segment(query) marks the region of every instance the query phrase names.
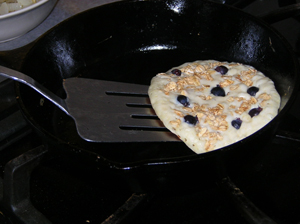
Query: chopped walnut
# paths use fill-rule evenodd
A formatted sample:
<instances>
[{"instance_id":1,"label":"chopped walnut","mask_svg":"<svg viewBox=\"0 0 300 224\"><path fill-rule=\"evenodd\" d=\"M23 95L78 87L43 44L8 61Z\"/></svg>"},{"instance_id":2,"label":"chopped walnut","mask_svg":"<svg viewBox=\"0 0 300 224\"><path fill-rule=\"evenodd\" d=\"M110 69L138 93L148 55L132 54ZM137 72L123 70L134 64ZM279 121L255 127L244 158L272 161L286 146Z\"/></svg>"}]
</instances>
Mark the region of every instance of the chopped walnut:
<instances>
[{"instance_id":1,"label":"chopped walnut","mask_svg":"<svg viewBox=\"0 0 300 224\"><path fill-rule=\"evenodd\" d=\"M215 120L216 117L212 114L207 114L207 119L211 120Z\"/></svg>"},{"instance_id":2,"label":"chopped walnut","mask_svg":"<svg viewBox=\"0 0 300 224\"><path fill-rule=\"evenodd\" d=\"M218 130L221 131L226 131L228 128L228 124L227 126L223 125L221 126L219 126Z\"/></svg>"},{"instance_id":3,"label":"chopped walnut","mask_svg":"<svg viewBox=\"0 0 300 224\"><path fill-rule=\"evenodd\" d=\"M259 105L261 106L259 107L265 107L267 105L267 101L271 99L271 96L270 95L266 93L263 93L259 95L258 98L258 99L262 99L262 100Z\"/></svg>"},{"instance_id":4,"label":"chopped walnut","mask_svg":"<svg viewBox=\"0 0 300 224\"><path fill-rule=\"evenodd\" d=\"M167 92L176 90L177 86L175 82L171 82L169 83L165 86L164 91Z\"/></svg>"},{"instance_id":5,"label":"chopped walnut","mask_svg":"<svg viewBox=\"0 0 300 224\"><path fill-rule=\"evenodd\" d=\"M250 109L252 107L250 106L257 103L257 100L253 97L252 97L248 100L244 100L240 106L235 112L238 114L241 114L246 111Z\"/></svg>"},{"instance_id":6,"label":"chopped walnut","mask_svg":"<svg viewBox=\"0 0 300 224\"><path fill-rule=\"evenodd\" d=\"M174 120L170 121L170 124L175 127L178 128L181 123L181 120L179 119Z\"/></svg>"},{"instance_id":7,"label":"chopped walnut","mask_svg":"<svg viewBox=\"0 0 300 224\"><path fill-rule=\"evenodd\" d=\"M242 72L234 77L239 80L241 82L248 86L252 86L253 85L253 81L251 80L254 75L253 73L255 73L251 70L246 70L248 71L240 71Z\"/></svg>"},{"instance_id":8,"label":"chopped walnut","mask_svg":"<svg viewBox=\"0 0 300 224\"><path fill-rule=\"evenodd\" d=\"M239 102L243 101L245 99L242 97L235 97L234 99Z\"/></svg>"},{"instance_id":9,"label":"chopped walnut","mask_svg":"<svg viewBox=\"0 0 300 224\"><path fill-rule=\"evenodd\" d=\"M181 111L175 110L174 111L177 116L183 117L184 115Z\"/></svg>"},{"instance_id":10,"label":"chopped walnut","mask_svg":"<svg viewBox=\"0 0 300 224\"><path fill-rule=\"evenodd\" d=\"M204 96L203 95L199 96L201 99L206 100L211 100L212 98L212 96L208 95L209 96Z\"/></svg>"},{"instance_id":11,"label":"chopped walnut","mask_svg":"<svg viewBox=\"0 0 300 224\"><path fill-rule=\"evenodd\" d=\"M198 137L202 137L207 131L208 129L204 127L203 128L199 128L197 131L197 135Z\"/></svg>"},{"instance_id":12,"label":"chopped walnut","mask_svg":"<svg viewBox=\"0 0 300 224\"><path fill-rule=\"evenodd\" d=\"M263 93L259 95L258 98L259 99L267 100L271 99L271 96L270 95L266 93Z\"/></svg>"},{"instance_id":13,"label":"chopped walnut","mask_svg":"<svg viewBox=\"0 0 300 224\"><path fill-rule=\"evenodd\" d=\"M251 104L256 104L257 102L256 98L255 97L251 97L249 101L247 101Z\"/></svg>"},{"instance_id":14,"label":"chopped walnut","mask_svg":"<svg viewBox=\"0 0 300 224\"><path fill-rule=\"evenodd\" d=\"M252 79L255 74L253 74L257 72L253 72L257 70L255 70L249 69L246 71L241 71L241 75L243 80L247 80Z\"/></svg>"},{"instance_id":15,"label":"chopped walnut","mask_svg":"<svg viewBox=\"0 0 300 224\"><path fill-rule=\"evenodd\" d=\"M235 82L233 80L227 79L226 80L219 83L220 87L222 87L223 88L233 84Z\"/></svg>"},{"instance_id":16,"label":"chopped walnut","mask_svg":"<svg viewBox=\"0 0 300 224\"><path fill-rule=\"evenodd\" d=\"M205 79L210 81L214 80L209 72L205 72L201 73L197 73L195 74L197 77Z\"/></svg>"},{"instance_id":17,"label":"chopped walnut","mask_svg":"<svg viewBox=\"0 0 300 224\"><path fill-rule=\"evenodd\" d=\"M198 112L200 113L196 113L196 115L199 121L204 115L204 113Z\"/></svg>"},{"instance_id":18,"label":"chopped walnut","mask_svg":"<svg viewBox=\"0 0 300 224\"><path fill-rule=\"evenodd\" d=\"M207 141L206 141L205 145L205 149L206 151L210 151L213 150L217 141L216 139L212 139Z\"/></svg>"},{"instance_id":19,"label":"chopped walnut","mask_svg":"<svg viewBox=\"0 0 300 224\"><path fill-rule=\"evenodd\" d=\"M253 81L251 80L247 80L243 81L244 84L248 86L252 86L253 85Z\"/></svg>"},{"instance_id":20,"label":"chopped walnut","mask_svg":"<svg viewBox=\"0 0 300 224\"><path fill-rule=\"evenodd\" d=\"M186 96L187 96L187 92L185 90L181 90L180 94Z\"/></svg>"},{"instance_id":21,"label":"chopped walnut","mask_svg":"<svg viewBox=\"0 0 300 224\"><path fill-rule=\"evenodd\" d=\"M238 89L239 88L239 84L234 85L230 86L230 90L232 91Z\"/></svg>"},{"instance_id":22,"label":"chopped walnut","mask_svg":"<svg viewBox=\"0 0 300 224\"><path fill-rule=\"evenodd\" d=\"M209 107L209 112L214 115L219 115L223 113L224 106L222 104L218 104L216 107L210 108Z\"/></svg>"},{"instance_id":23,"label":"chopped walnut","mask_svg":"<svg viewBox=\"0 0 300 224\"><path fill-rule=\"evenodd\" d=\"M193 75L194 73L194 68L196 67L191 64L188 64L188 65L181 69L181 71L187 74L188 75Z\"/></svg>"},{"instance_id":24,"label":"chopped walnut","mask_svg":"<svg viewBox=\"0 0 300 224\"><path fill-rule=\"evenodd\" d=\"M192 77L187 77L185 78L187 83L190 85L200 86L199 85L201 84L199 78L198 78L195 76L190 76Z\"/></svg>"},{"instance_id":25,"label":"chopped walnut","mask_svg":"<svg viewBox=\"0 0 300 224\"><path fill-rule=\"evenodd\" d=\"M239 108L235 111L237 114L241 114L246 111L250 109L251 105L251 104L246 101L242 102L242 103Z\"/></svg>"},{"instance_id":26,"label":"chopped walnut","mask_svg":"<svg viewBox=\"0 0 300 224\"><path fill-rule=\"evenodd\" d=\"M195 111L203 112L208 111L208 106L205 104L201 104L203 105L195 105L194 108Z\"/></svg>"},{"instance_id":27,"label":"chopped walnut","mask_svg":"<svg viewBox=\"0 0 300 224\"><path fill-rule=\"evenodd\" d=\"M194 112L193 108L185 107L182 108L182 109L190 113Z\"/></svg>"},{"instance_id":28,"label":"chopped walnut","mask_svg":"<svg viewBox=\"0 0 300 224\"><path fill-rule=\"evenodd\" d=\"M226 100L229 102L232 102L236 99L234 97L230 97Z\"/></svg>"},{"instance_id":29,"label":"chopped walnut","mask_svg":"<svg viewBox=\"0 0 300 224\"><path fill-rule=\"evenodd\" d=\"M198 73L202 73L206 71L206 68L202 65L197 65L195 69L195 72Z\"/></svg>"},{"instance_id":30,"label":"chopped walnut","mask_svg":"<svg viewBox=\"0 0 300 224\"><path fill-rule=\"evenodd\" d=\"M258 105L261 107L265 107L267 105L267 101L269 100L264 100Z\"/></svg>"},{"instance_id":31,"label":"chopped walnut","mask_svg":"<svg viewBox=\"0 0 300 224\"><path fill-rule=\"evenodd\" d=\"M182 88L183 90L185 86L188 85L187 81L185 79L181 79L177 81L176 84L178 87L178 89L182 90Z\"/></svg>"}]
</instances>

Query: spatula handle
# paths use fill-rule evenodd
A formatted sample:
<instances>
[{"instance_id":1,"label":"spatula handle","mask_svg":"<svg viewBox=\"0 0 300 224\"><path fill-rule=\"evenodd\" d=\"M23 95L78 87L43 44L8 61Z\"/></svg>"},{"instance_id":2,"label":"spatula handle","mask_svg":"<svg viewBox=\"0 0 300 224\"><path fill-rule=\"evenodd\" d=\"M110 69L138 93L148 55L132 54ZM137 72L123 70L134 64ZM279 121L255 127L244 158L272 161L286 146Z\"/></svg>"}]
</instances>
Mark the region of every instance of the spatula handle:
<instances>
[{"instance_id":1,"label":"spatula handle","mask_svg":"<svg viewBox=\"0 0 300 224\"><path fill-rule=\"evenodd\" d=\"M69 115L68 109L65 101L50 91L36 81L30 77L22 73L12 69L10 69L6 67L0 66L0 75L14 80L19 82L25 84L35 90L49 100L56 105L62 110Z\"/></svg>"}]
</instances>

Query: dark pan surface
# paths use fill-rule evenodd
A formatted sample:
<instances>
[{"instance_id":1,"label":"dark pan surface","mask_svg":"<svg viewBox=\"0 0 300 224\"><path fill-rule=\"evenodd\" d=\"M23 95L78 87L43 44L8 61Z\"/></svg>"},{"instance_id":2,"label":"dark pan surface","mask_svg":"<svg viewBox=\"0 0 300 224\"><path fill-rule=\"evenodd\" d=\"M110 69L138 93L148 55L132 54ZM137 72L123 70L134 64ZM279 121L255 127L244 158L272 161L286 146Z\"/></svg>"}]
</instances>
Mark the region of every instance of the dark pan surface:
<instances>
[{"instance_id":1,"label":"dark pan surface","mask_svg":"<svg viewBox=\"0 0 300 224\"><path fill-rule=\"evenodd\" d=\"M251 65L262 71L274 81L283 101L281 107L279 116L262 130L238 143L219 150L201 155L196 155L182 143L156 143L146 144L138 143L118 144L85 142L78 136L73 120L49 102L42 99L40 95L25 86L17 84L17 90L21 107L30 123L50 142L67 151L90 156L101 163L119 167L134 166L144 164L163 164L167 162L183 162L196 161L230 152L242 151L250 142L256 141L275 128L282 115L287 109L292 101L299 72L297 61L281 36L263 22L239 10L223 5L204 1L184 0L169 0L167 1L123 1L105 5L77 15L55 27L39 39L26 57L22 67L23 72L31 76L61 97L65 95L62 89L62 80L69 77L81 77L142 84L150 84L150 80L156 73L166 71L172 67L179 65L185 62L210 59L239 62Z\"/></svg>"}]
</instances>

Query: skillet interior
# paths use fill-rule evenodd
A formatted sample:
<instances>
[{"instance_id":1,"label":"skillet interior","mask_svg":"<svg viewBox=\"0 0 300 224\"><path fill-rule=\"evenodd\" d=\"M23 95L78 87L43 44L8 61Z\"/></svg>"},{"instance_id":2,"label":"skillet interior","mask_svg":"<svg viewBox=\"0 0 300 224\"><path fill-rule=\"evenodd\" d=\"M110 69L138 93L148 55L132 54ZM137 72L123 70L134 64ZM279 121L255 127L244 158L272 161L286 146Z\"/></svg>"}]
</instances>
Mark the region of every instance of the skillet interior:
<instances>
[{"instance_id":1,"label":"skillet interior","mask_svg":"<svg viewBox=\"0 0 300 224\"><path fill-rule=\"evenodd\" d=\"M179 162L202 159L228 151L242 150L249 143L274 127L290 103L295 91L295 85L298 81L298 65L296 60L282 38L273 30L259 20L240 11L224 5L204 1L184 0L169 0L165 1L123 1L102 6L80 14L60 24L40 38L26 57L22 67L23 72L28 74L61 97L65 97L62 87L62 79L76 76L115 81L144 84L149 84L152 77L157 73L189 61L212 59L223 61L234 61L251 65L262 71L273 80L283 100L280 111L279 116L262 130L238 143L213 152L197 156L182 143L153 143L149 144L133 143L128 144L96 143L85 142L77 134L73 120L47 101L42 103L41 96L24 85L16 84L19 101L25 115L31 124L43 135L53 143L68 151L79 153L99 158L110 165L127 166L150 163Z\"/></svg>"}]
</instances>

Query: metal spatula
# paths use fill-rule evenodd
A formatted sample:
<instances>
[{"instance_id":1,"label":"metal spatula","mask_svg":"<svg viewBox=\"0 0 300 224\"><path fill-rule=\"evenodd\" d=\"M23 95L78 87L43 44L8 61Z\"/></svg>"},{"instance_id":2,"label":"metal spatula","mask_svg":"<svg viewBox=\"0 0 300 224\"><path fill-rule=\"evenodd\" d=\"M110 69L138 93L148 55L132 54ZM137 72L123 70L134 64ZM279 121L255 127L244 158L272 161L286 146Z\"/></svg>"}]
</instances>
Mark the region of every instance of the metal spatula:
<instances>
[{"instance_id":1,"label":"metal spatula","mask_svg":"<svg viewBox=\"0 0 300 224\"><path fill-rule=\"evenodd\" d=\"M93 142L129 142L180 141L177 137L166 129L156 115L152 108L147 94L148 86L144 85L123 83L81 78L69 78L64 80L63 85L67 95L67 99L62 99L28 76L15 70L0 66L0 75L28 85L52 102L67 114L73 118L76 124L78 134L85 140Z\"/></svg>"}]
</instances>

